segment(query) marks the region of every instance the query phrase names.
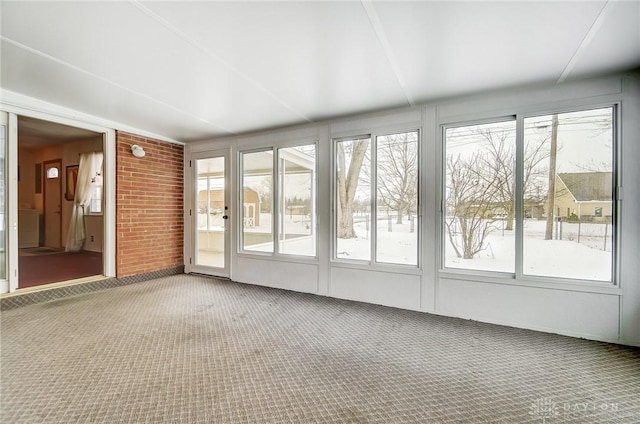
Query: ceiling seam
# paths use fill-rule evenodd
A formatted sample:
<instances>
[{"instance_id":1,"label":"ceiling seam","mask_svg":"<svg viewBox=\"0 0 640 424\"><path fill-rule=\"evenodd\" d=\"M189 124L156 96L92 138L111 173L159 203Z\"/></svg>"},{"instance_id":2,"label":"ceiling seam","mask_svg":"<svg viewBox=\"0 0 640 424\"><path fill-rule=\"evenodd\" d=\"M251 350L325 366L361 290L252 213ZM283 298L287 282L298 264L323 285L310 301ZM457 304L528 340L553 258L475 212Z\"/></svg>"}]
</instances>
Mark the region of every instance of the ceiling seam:
<instances>
[{"instance_id":1,"label":"ceiling seam","mask_svg":"<svg viewBox=\"0 0 640 424\"><path fill-rule=\"evenodd\" d=\"M558 84L563 82L567 79L577 62L581 57L588 46L601 26L605 18L608 7L611 2L607 0L598 14L598 15L589 29L564 69L561 75L557 81Z\"/></svg>"},{"instance_id":2,"label":"ceiling seam","mask_svg":"<svg viewBox=\"0 0 640 424\"><path fill-rule=\"evenodd\" d=\"M404 94L409 105L414 106L416 105L412 95L411 94L408 89L394 53L386 36L381 22L372 2L368 0L361 0L361 3L365 11L377 37L382 46L384 52L396 78Z\"/></svg>"},{"instance_id":3,"label":"ceiling seam","mask_svg":"<svg viewBox=\"0 0 640 424\"><path fill-rule=\"evenodd\" d=\"M210 58L221 64L234 73L270 97L291 112L310 123L314 121L302 113L298 111L269 90L256 80L250 77L214 53L161 16L146 7L136 0L129 0L129 3L133 5L180 38L205 55Z\"/></svg>"},{"instance_id":4,"label":"ceiling seam","mask_svg":"<svg viewBox=\"0 0 640 424\"><path fill-rule=\"evenodd\" d=\"M65 61L11 39L3 35L0 35L0 39L19 48L72 69L79 72L97 79L111 85L124 90L130 93L143 98L187 116L194 118L217 129L225 131L233 135L237 134L235 132L220 125L218 125L203 118L169 104L145 94L134 90L77 66Z\"/></svg>"}]
</instances>

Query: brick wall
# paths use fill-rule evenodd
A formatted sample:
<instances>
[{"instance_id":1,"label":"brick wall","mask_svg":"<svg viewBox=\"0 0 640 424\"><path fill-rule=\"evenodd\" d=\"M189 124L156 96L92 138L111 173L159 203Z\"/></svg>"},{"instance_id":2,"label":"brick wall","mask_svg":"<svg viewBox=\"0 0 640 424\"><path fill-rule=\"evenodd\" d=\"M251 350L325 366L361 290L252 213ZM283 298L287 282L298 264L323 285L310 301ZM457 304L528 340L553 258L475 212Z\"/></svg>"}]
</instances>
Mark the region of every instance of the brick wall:
<instances>
[{"instance_id":1,"label":"brick wall","mask_svg":"<svg viewBox=\"0 0 640 424\"><path fill-rule=\"evenodd\" d=\"M116 168L116 276L121 277L183 266L183 233L184 229L183 212L183 147L119 131L116 140L117 147ZM137 158L132 155L130 147L134 144L142 146L147 154L144 158Z\"/></svg>"}]
</instances>

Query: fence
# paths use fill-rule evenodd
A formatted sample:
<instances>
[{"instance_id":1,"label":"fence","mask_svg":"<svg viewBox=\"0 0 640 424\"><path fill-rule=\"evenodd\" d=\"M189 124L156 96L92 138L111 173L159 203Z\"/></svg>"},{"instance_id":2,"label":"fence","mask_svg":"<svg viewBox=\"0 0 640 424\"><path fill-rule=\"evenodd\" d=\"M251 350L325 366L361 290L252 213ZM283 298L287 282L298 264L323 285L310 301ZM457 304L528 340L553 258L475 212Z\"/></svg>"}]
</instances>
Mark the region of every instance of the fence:
<instances>
[{"instance_id":1,"label":"fence","mask_svg":"<svg viewBox=\"0 0 640 424\"><path fill-rule=\"evenodd\" d=\"M554 232L553 239L560 240L572 241L583 244L592 248L611 252L612 248L612 227L610 223L578 222L568 222L556 220L554 224Z\"/></svg>"}]
</instances>

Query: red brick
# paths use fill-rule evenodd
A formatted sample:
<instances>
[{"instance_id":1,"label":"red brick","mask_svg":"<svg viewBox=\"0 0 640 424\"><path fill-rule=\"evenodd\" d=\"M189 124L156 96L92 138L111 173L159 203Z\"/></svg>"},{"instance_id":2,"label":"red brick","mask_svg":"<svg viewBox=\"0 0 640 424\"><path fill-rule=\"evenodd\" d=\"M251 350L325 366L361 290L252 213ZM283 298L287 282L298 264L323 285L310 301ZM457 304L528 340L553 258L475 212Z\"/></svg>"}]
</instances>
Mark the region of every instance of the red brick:
<instances>
[{"instance_id":1,"label":"red brick","mask_svg":"<svg viewBox=\"0 0 640 424\"><path fill-rule=\"evenodd\" d=\"M117 132L116 180L116 208L117 276L121 277L181 266L183 262L182 254L184 225L183 220L183 147L124 132ZM145 158L134 158L129 147L133 144L139 144L146 152Z\"/></svg>"}]
</instances>

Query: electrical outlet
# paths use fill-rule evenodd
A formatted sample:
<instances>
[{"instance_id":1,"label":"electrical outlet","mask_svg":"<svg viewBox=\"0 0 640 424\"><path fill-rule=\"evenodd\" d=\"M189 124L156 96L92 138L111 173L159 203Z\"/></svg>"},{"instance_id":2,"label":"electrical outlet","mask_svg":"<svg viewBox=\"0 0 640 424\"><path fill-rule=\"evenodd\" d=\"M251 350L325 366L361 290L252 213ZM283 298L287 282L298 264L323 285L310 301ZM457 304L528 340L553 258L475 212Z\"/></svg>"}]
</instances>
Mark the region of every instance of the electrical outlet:
<instances>
[{"instance_id":1,"label":"electrical outlet","mask_svg":"<svg viewBox=\"0 0 640 424\"><path fill-rule=\"evenodd\" d=\"M94 242L94 237L92 234L90 237L90 241L93 242Z\"/></svg>"}]
</instances>

